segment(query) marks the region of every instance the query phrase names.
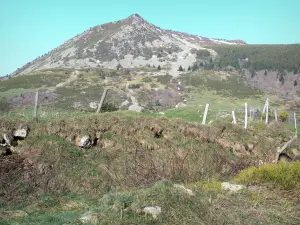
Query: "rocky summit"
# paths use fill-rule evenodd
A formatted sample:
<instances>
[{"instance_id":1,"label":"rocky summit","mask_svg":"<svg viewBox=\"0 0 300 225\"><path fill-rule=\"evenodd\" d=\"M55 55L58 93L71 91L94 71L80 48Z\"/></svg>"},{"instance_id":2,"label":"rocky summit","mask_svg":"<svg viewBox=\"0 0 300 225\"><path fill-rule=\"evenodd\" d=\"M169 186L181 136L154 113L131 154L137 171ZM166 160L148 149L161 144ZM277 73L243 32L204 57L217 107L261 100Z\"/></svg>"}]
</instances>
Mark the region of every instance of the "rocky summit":
<instances>
[{"instance_id":1,"label":"rocky summit","mask_svg":"<svg viewBox=\"0 0 300 225\"><path fill-rule=\"evenodd\" d=\"M119 67L130 68L149 65L154 66L160 66L166 69L175 77L178 73L177 71L179 66L186 68L197 60L197 50L206 49L209 51L212 58L216 57L216 52L212 49L206 46L218 44L239 45L245 45L246 43L240 40L228 40L208 38L196 35L192 35L185 33L162 29L150 23L137 14L134 14L125 19L96 26L89 29L69 40L65 41L65 43L33 61L28 63L11 75L18 75L27 73L42 69L57 68L73 68L102 67L115 69Z\"/></svg>"}]
</instances>

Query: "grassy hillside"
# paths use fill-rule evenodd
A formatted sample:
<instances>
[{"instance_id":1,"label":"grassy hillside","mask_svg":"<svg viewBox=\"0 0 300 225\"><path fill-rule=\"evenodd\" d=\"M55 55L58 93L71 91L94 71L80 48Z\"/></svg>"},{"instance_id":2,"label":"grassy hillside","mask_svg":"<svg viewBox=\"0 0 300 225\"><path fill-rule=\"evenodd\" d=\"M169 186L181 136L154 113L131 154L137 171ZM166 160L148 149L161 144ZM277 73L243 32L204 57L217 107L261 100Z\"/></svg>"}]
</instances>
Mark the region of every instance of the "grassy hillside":
<instances>
[{"instance_id":1,"label":"grassy hillside","mask_svg":"<svg viewBox=\"0 0 300 225\"><path fill-rule=\"evenodd\" d=\"M282 190L264 188L258 191L245 190L239 193L232 194L222 190L220 181L230 181L242 170L251 165L258 165L259 161L270 162L275 158L275 146L280 146L293 135L292 131L279 123L267 127L262 124L253 123L248 130L226 123L218 123L205 126L176 119L157 118L143 114L123 112L96 115L87 113L76 117L56 120L35 122L17 119L1 119L0 124L3 132L12 130L22 124L30 127L30 136L16 146L17 155L0 156L0 171L1 175L0 194L0 218L3 224L82 224L79 219L84 215L92 215L99 224L247 224L298 224L300 219L298 211L300 206L297 199L282 195ZM74 137L89 133L96 142L92 148L84 150L74 146ZM158 205L163 209L161 215L155 220L141 212L142 207ZM192 196L173 186L180 183L195 192ZM295 197L297 192L292 190L291 194ZM298 142L291 147L297 149ZM156 135L162 131L162 135Z\"/></svg>"},{"instance_id":2,"label":"grassy hillside","mask_svg":"<svg viewBox=\"0 0 300 225\"><path fill-rule=\"evenodd\" d=\"M0 98L3 97L7 100L2 100L10 103L13 107L9 111L2 109L2 115L9 113L10 116L32 118L33 102L35 95L35 90L39 90L40 95L39 102L39 113L41 118L47 118L66 114L81 110L88 111L96 111L90 106L97 104L101 97L104 87L108 87L110 90L106 98L105 104L110 104L114 108L127 109L132 104L133 98L139 105L143 107L145 112L157 112L162 111L173 118L175 114L179 115L182 109L174 107L179 103L187 106L186 110L186 114L190 114L193 121L197 121L201 120L201 114L197 111L203 111L206 103L210 103L210 110L209 117L214 118L223 115L230 115L232 110L243 111L244 103L248 102L249 108L262 108L267 96L271 99L271 108L279 110L287 110L283 100L273 95L267 95L263 92L246 86L244 78L233 72L203 70L199 72L191 72L185 73L178 77L173 78L164 71L148 71L141 68L131 70L117 71L113 70L93 69L74 70L68 69L47 70L8 79L0 82ZM180 86L177 82L181 82Z\"/></svg>"}]
</instances>

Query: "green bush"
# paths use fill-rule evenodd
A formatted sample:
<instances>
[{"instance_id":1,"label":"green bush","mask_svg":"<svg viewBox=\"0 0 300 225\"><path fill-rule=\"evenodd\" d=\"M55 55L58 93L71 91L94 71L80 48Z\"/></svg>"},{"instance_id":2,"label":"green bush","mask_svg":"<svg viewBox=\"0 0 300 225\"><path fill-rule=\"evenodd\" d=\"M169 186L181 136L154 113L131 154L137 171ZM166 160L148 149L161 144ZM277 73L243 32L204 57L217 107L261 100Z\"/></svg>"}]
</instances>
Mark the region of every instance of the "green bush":
<instances>
[{"instance_id":1,"label":"green bush","mask_svg":"<svg viewBox=\"0 0 300 225\"><path fill-rule=\"evenodd\" d=\"M146 83L152 82L152 79L150 77L146 77L141 80Z\"/></svg>"},{"instance_id":2,"label":"green bush","mask_svg":"<svg viewBox=\"0 0 300 225\"><path fill-rule=\"evenodd\" d=\"M101 110L103 111L101 112L109 112L118 111L116 110L120 109L113 104L109 103L104 103Z\"/></svg>"},{"instance_id":3,"label":"green bush","mask_svg":"<svg viewBox=\"0 0 300 225\"><path fill-rule=\"evenodd\" d=\"M153 77L157 79L157 83L158 82L162 84L165 85L169 84L172 78L172 76L167 74L168 75L156 76Z\"/></svg>"},{"instance_id":4,"label":"green bush","mask_svg":"<svg viewBox=\"0 0 300 225\"><path fill-rule=\"evenodd\" d=\"M276 118L275 117L274 113L270 112L268 112L268 116L269 120L272 119ZM262 119L265 120L266 118L266 113L263 113L262 115Z\"/></svg>"},{"instance_id":5,"label":"green bush","mask_svg":"<svg viewBox=\"0 0 300 225\"><path fill-rule=\"evenodd\" d=\"M204 57L209 57L210 56L210 52L207 50L197 50L196 55L197 55L197 59L206 58Z\"/></svg>"},{"instance_id":6,"label":"green bush","mask_svg":"<svg viewBox=\"0 0 300 225\"><path fill-rule=\"evenodd\" d=\"M235 177L234 182L249 185L264 185L272 187L276 187L282 189L295 189L300 188L300 161L290 163L286 163L282 162L278 164L271 164L262 166L258 168L252 167L246 169L242 171Z\"/></svg>"},{"instance_id":7,"label":"green bush","mask_svg":"<svg viewBox=\"0 0 300 225\"><path fill-rule=\"evenodd\" d=\"M6 98L0 98L0 114L5 113L5 114L9 112L11 109L11 105L7 100Z\"/></svg>"},{"instance_id":8,"label":"green bush","mask_svg":"<svg viewBox=\"0 0 300 225\"><path fill-rule=\"evenodd\" d=\"M281 122L284 122L288 120L289 116L287 112L283 111L284 112L280 112L278 117Z\"/></svg>"},{"instance_id":9,"label":"green bush","mask_svg":"<svg viewBox=\"0 0 300 225\"><path fill-rule=\"evenodd\" d=\"M131 84L127 87L130 89L139 89L141 86L141 84Z\"/></svg>"}]
</instances>

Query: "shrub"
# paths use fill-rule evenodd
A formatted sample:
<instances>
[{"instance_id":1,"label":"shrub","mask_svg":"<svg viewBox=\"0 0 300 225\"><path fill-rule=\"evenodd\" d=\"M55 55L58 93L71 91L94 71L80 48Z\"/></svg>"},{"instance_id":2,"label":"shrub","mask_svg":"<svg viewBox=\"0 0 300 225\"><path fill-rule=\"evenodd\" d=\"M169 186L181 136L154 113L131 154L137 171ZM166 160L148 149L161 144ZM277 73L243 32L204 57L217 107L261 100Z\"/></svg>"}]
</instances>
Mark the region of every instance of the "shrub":
<instances>
[{"instance_id":1,"label":"shrub","mask_svg":"<svg viewBox=\"0 0 300 225\"><path fill-rule=\"evenodd\" d=\"M159 86L157 84L153 83L151 83L150 86L152 88L157 88Z\"/></svg>"},{"instance_id":2,"label":"shrub","mask_svg":"<svg viewBox=\"0 0 300 225\"><path fill-rule=\"evenodd\" d=\"M218 181L214 179L210 181L200 181L187 185L188 188L192 188L197 190L198 189L205 192L221 193L222 191L222 187L221 182Z\"/></svg>"},{"instance_id":3,"label":"shrub","mask_svg":"<svg viewBox=\"0 0 300 225\"><path fill-rule=\"evenodd\" d=\"M202 58L209 57L210 56L210 52L207 50L197 50L196 55L198 56L195 58L201 59Z\"/></svg>"},{"instance_id":4,"label":"shrub","mask_svg":"<svg viewBox=\"0 0 300 225\"><path fill-rule=\"evenodd\" d=\"M101 112L110 112L117 111L118 110L118 106L117 108L114 104L108 103L104 103L101 110L103 111Z\"/></svg>"},{"instance_id":5,"label":"shrub","mask_svg":"<svg viewBox=\"0 0 300 225\"><path fill-rule=\"evenodd\" d=\"M5 114L9 112L11 109L11 105L7 100L6 98L0 98L0 113L5 113Z\"/></svg>"},{"instance_id":6,"label":"shrub","mask_svg":"<svg viewBox=\"0 0 300 225\"><path fill-rule=\"evenodd\" d=\"M141 84L131 84L127 87L130 89L137 89L141 87Z\"/></svg>"},{"instance_id":7,"label":"shrub","mask_svg":"<svg viewBox=\"0 0 300 225\"><path fill-rule=\"evenodd\" d=\"M300 188L300 163L298 160L297 162L287 163L281 162L278 164L271 164L262 166L258 168L252 167L246 169L242 171L235 177L234 181L237 183L241 183L247 185L264 185L273 187L277 187L281 189L293 189Z\"/></svg>"},{"instance_id":8,"label":"shrub","mask_svg":"<svg viewBox=\"0 0 300 225\"><path fill-rule=\"evenodd\" d=\"M278 117L281 122L284 122L288 120L289 116L287 112L283 111L284 112L280 112Z\"/></svg>"},{"instance_id":9,"label":"shrub","mask_svg":"<svg viewBox=\"0 0 300 225\"><path fill-rule=\"evenodd\" d=\"M141 80L146 83L152 82L152 79L150 77L146 77Z\"/></svg>"},{"instance_id":10,"label":"shrub","mask_svg":"<svg viewBox=\"0 0 300 225\"><path fill-rule=\"evenodd\" d=\"M250 125L253 129L254 130L257 132L261 132L265 130L267 126L264 121L252 121L249 123L249 127Z\"/></svg>"},{"instance_id":11,"label":"shrub","mask_svg":"<svg viewBox=\"0 0 300 225\"><path fill-rule=\"evenodd\" d=\"M154 76L156 77L153 77L157 79L157 83L158 82L165 85L169 84L172 78L172 76L170 75L164 75L160 76Z\"/></svg>"},{"instance_id":12,"label":"shrub","mask_svg":"<svg viewBox=\"0 0 300 225\"><path fill-rule=\"evenodd\" d=\"M274 113L269 111L268 114L269 121L271 119L272 119L276 118L275 117ZM266 113L263 113L262 115L262 119L265 120L266 118Z\"/></svg>"}]
</instances>

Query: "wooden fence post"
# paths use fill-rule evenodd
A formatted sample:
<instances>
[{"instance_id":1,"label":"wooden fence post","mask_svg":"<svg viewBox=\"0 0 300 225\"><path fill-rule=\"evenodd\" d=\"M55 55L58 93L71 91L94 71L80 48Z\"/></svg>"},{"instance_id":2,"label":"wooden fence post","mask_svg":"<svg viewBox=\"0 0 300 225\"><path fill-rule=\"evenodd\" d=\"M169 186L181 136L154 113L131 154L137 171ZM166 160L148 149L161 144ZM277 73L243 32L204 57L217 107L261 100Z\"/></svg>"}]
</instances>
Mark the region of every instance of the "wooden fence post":
<instances>
[{"instance_id":1,"label":"wooden fence post","mask_svg":"<svg viewBox=\"0 0 300 225\"><path fill-rule=\"evenodd\" d=\"M247 129L248 119L247 105L247 103L245 103L245 129Z\"/></svg>"},{"instance_id":2,"label":"wooden fence post","mask_svg":"<svg viewBox=\"0 0 300 225\"><path fill-rule=\"evenodd\" d=\"M108 89L106 88L105 88L102 95L100 102L97 109L96 113L99 113L100 112L105 99Z\"/></svg>"},{"instance_id":3,"label":"wooden fence post","mask_svg":"<svg viewBox=\"0 0 300 225\"><path fill-rule=\"evenodd\" d=\"M34 108L34 119L36 120L38 119L37 115L38 115L37 109L38 111L38 97L39 95L37 90L35 97Z\"/></svg>"},{"instance_id":4,"label":"wooden fence post","mask_svg":"<svg viewBox=\"0 0 300 225\"><path fill-rule=\"evenodd\" d=\"M266 103L266 114L265 123L268 124L268 119L269 105L269 98L267 98Z\"/></svg>"},{"instance_id":5,"label":"wooden fence post","mask_svg":"<svg viewBox=\"0 0 300 225\"><path fill-rule=\"evenodd\" d=\"M209 104L206 104L205 109L204 115L203 118L202 124L205 124L206 122L207 113L208 113Z\"/></svg>"},{"instance_id":6,"label":"wooden fence post","mask_svg":"<svg viewBox=\"0 0 300 225\"><path fill-rule=\"evenodd\" d=\"M278 147L277 151L276 156L275 162L277 163L279 159L280 154L290 145L297 139L297 135L296 135L290 140L281 148Z\"/></svg>"},{"instance_id":7,"label":"wooden fence post","mask_svg":"<svg viewBox=\"0 0 300 225\"><path fill-rule=\"evenodd\" d=\"M294 111L294 119L295 131L296 136L297 134L297 126L296 113Z\"/></svg>"},{"instance_id":8,"label":"wooden fence post","mask_svg":"<svg viewBox=\"0 0 300 225\"><path fill-rule=\"evenodd\" d=\"M236 124L235 112L233 110L232 112L233 124Z\"/></svg>"},{"instance_id":9,"label":"wooden fence post","mask_svg":"<svg viewBox=\"0 0 300 225\"><path fill-rule=\"evenodd\" d=\"M267 101L267 99L263 108L262 115L265 113ZM261 115L261 119L262 121L262 117Z\"/></svg>"}]
</instances>

